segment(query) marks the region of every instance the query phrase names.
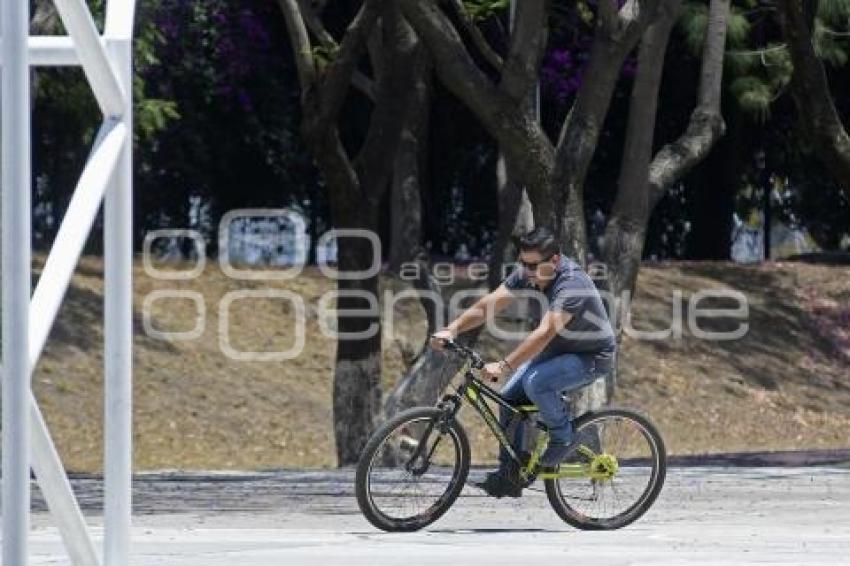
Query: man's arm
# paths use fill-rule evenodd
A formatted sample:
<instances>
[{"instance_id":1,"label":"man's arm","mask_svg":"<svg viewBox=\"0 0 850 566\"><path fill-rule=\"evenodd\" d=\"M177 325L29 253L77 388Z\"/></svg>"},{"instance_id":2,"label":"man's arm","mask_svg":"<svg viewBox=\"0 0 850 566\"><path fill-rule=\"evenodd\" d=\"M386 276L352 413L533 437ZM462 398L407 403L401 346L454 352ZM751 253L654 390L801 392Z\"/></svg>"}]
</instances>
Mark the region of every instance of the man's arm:
<instances>
[{"instance_id":1,"label":"man's arm","mask_svg":"<svg viewBox=\"0 0 850 566\"><path fill-rule=\"evenodd\" d=\"M558 310L549 310L545 315L537 328L533 330L519 346L512 352L504 358L510 368L515 369L542 351L555 335L571 320L572 316L570 313Z\"/></svg>"},{"instance_id":2,"label":"man's arm","mask_svg":"<svg viewBox=\"0 0 850 566\"><path fill-rule=\"evenodd\" d=\"M474 304L436 335L440 337L453 339L463 332L481 325L486 321L488 312L498 313L516 298L504 284L500 284L495 290L482 297ZM442 347L438 340L431 343L437 348Z\"/></svg>"}]
</instances>

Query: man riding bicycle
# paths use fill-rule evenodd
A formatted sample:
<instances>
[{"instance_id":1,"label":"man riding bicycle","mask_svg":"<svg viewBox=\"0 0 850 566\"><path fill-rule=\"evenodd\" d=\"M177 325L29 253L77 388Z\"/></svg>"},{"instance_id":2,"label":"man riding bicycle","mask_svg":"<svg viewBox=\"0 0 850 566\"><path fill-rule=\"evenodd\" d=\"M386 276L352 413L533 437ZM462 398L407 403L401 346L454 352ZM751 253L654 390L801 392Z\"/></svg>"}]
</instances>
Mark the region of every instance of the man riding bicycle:
<instances>
[{"instance_id":1,"label":"man riding bicycle","mask_svg":"<svg viewBox=\"0 0 850 566\"><path fill-rule=\"evenodd\" d=\"M552 230L541 227L533 230L519 239L521 268L514 271L495 290L483 297L446 327L433 335L430 346L438 350L443 348L443 340L450 339L487 321L488 312L499 312L519 296L530 296L531 319L537 327L510 353L501 360L484 365L483 375L494 382L508 375L512 375L499 393L515 405L535 403L539 410L539 417L549 430L550 441L540 460L542 468L553 468L573 455L576 447L569 409L560 394L588 385L612 370L615 362L616 340L601 299L593 282L577 263L562 255ZM506 450L502 448L499 454L499 469L487 474L485 481L476 484L492 496L520 497L522 488L517 469ZM510 412L502 407L500 417L503 428L508 426ZM523 433L520 429L515 436L520 439Z\"/></svg>"}]
</instances>

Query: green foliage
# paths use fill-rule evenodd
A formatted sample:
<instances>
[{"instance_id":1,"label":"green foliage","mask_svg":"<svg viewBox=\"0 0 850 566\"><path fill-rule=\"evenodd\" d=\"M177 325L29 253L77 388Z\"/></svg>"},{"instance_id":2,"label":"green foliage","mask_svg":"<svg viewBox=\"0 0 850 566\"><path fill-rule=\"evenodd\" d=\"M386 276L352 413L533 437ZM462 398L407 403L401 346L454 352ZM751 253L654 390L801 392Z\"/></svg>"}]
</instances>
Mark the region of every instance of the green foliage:
<instances>
[{"instance_id":1,"label":"green foliage","mask_svg":"<svg viewBox=\"0 0 850 566\"><path fill-rule=\"evenodd\" d=\"M759 8L763 5L757 0L736 0L730 11L727 32L726 70L731 92L741 109L758 120L763 121L769 118L771 101L777 99L790 80L793 68L789 54L782 44L752 47L753 24L760 21ZM815 48L819 57L836 67L845 65L849 58L846 33L831 28L846 29L850 20L850 0L821 0L813 37ZM695 56L701 56L708 23L708 3L690 0L685 2L679 24L687 49Z\"/></svg>"},{"instance_id":2,"label":"green foliage","mask_svg":"<svg viewBox=\"0 0 850 566\"><path fill-rule=\"evenodd\" d=\"M708 22L708 6L697 2L689 1L684 3L678 24L684 36L686 45L691 53L695 56L699 56L703 48Z\"/></svg>"},{"instance_id":3,"label":"green foliage","mask_svg":"<svg viewBox=\"0 0 850 566\"><path fill-rule=\"evenodd\" d=\"M685 37L686 44L691 53L695 56L699 56L702 52L708 25L708 5L697 2L689 1L684 4L678 24ZM730 12L727 24L727 47L738 47L746 44L751 32L752 26L743 11L736 6L732 6Z\"/></svg>"},{"instance_id":4,"label":"green foliage","mask_svg":"<svg viewBox=\"0 0 850 566\"><path fill-rule=\"evenodd\" d=\"M727 82L731 94L743 110L760 121L766 121L770 115L770 106L777 90L786 82L779 76L790 74L786 69L787 51L774 48L751 50L745 48L748 44L753 27L745 11L755 8L757 4L756 0L745 0L741 3L744 9L736 5L731 7L727 27L727 53L726 58ZM681 17L678 23L688 49L695 57L701 56L706 36L709 16L708 4L699 2L689 1L684 4Z\"/></svg>"},{"instance_id":5,"label":"green foliage","mask_svg":"<svg viewBox=\"0 0 850 566\"><path fill-rule=\"evenodd\" d=\"M747 44L752 28L751 24L742 10L735 6L732 6L730 11L727 29L727 46L733 48L742 46Z\"/></svg>"},{"instance_id":6,"label":"green foliage","mask_svg":"<svg viewBox=\"0 0 850 566\"><path fill-rule=\"evenodd\" d=\"M134 97L136 101L134 108L134 114L135 136L136 140L153 137L158 132L165 129L171 121L179 119L180 115L176 102L155 98L148 98L144 97L145 81L137 75L134 79Z\"/></svg>"},{"instance_id":7,"label":"green foliage","mask_svg":"<svg viewBox=\"0 0 850 566\"><path fill-rule=\"evenodd\" d=\"M815 20L815 27L813 35L813 42L816 53L820 58L826 61L835 67L842 67L848 62L848 54L845 46L846 42L833 31L826 27L820 19Z\"/></svg>"},{"instance_id":8,"label":"green foliage","mask_svg":"<svg viewBox=\"0 0 850 566\"><path fill-rule=\"evenodd\" d=\"M790 81L793 68L789 53L783 43L755 50L728 52L726 60L730 76L734 77L730 84L730 91L743 111L762 123L770 117L770 105L781 93Z\"/></svg>"},{"instance_id":9,"label":"green foliage","mask_svg":"<svg viewBox=\"0 0 850 566\"><path fill-rule=\"evenodd\" d=\"M843 67L848 61L848 32L838 30L847 30L850 25L850 0L821 0L818 5L818 14L813 32L813 43L818 56L835 67Z\"/></svg>"},{"instance_id":10,"label":"green foliage","mask_svg":"<svg viewBox=\"0 0 850 566\"><path fill-rule=\"evenodd\" d=\"M728 51L726 54L725 62L731 74L735 76L743 75L754 72L761 63L761 51L750 51Z\"/></svg>"},{"instance_id":11,"label":"green foliage","mask_svg":"<svg viewBox=\"0 0 850 566\"><path fill-rule=\"evenodd\" d=\"M823 21L829 24L836 24L847 23L848 18L850 18L850 0L820 0L818 7L818 17Z\"/></svg>"},{"instance_id":12,"label":"green foliage","mask_svg":"<svg viewBox=\"0 0 850 566\"><path fill-rule=\"evenodd\" d=\"M473 21L483 21L510 8L510 0L464 0L463 4Z\"/></svg>"},{"instance_id":13,"label":"green foliage","mask_svg":"<svg viewBox=\"0 0 850 566\"><path fill-rule=\"evenodd\" d=\"M762 79L756 76L749 75L736 78L732 82L730 86L730 91L736 99L741 109L761 122L766 122L770 115L770 107L773 100L774 93L770 85Z\"/></svg>"},{"instance_id":14,"label":"green foliage","mask_svg":"<svg viewBox=\"0 0 850 566\"><path fill-rule=\"evenodd\" d=\"M157 49L166 44L165 38L147 13L143 13L142 24L137 31L134 40L134 73L133 84L135 141L152 137L158 132L165 129L171 121L179 119L180 117L176 102L158 98L149 98L146 94L144 75L161 64L157 54Z\"/></svg>"}]
</instances>

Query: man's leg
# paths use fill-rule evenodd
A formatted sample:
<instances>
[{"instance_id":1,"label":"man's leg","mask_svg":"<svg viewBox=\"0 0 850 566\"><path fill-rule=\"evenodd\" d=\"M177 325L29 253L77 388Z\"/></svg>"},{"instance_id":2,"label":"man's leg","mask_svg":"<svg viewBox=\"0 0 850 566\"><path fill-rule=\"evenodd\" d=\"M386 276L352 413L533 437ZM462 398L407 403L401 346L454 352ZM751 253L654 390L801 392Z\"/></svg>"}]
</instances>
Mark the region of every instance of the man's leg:
<instances>
[{"instance_id":1,"label":"man's leg","mask_svg":"<svg viewBox=\"0 0 850 566\"><path fill-rule=\"evenodd\" d=\"M523 386L523 377L533 360L520 365L500 391L500 394L507 400L515 405L530 403ZM499 406L499 421L502 428L508 430L508 438L513 441L515 446L521 449L521 441L523 434L524 423L519 422L514 429L514 438L510 439L510 431L508 428L511 418L515 414L505 407ZM500 469L505 470L511 462L511 458L508 452L500 444L498 461Z\"/></svg>"},{"instance_id":2,"label":"man's leg","mask_svg":"<svg viewBox=\"0 0 850 566\"><path fill-rule=\"evenodd\" d=\"M499 468L495 471L487 473L483 481L475 484L489 495L496 497L521 497L522 488L517 467L510 455L500 443L499 452ZM535 360L531 360L519 366L500 391L500 395L512 404L522 404L530 402L524 390L524 376ZM502 427L508 429L513 412L506 408L500 406L499 420ZM523 432L522 422L517 424L514 433L514 438L510 439L510 429L508 432L509 440L513 440L514 445L521 449L521 440Z\"/></svg>"},{"instance_id":3,"label":"man's leg","mask_svg":"<svg viewBox=\"0 0 850 566\"><path fill-rule=\"evenodd\" d=\"M538 406L540 418L549 427L550 443L540 460L541 466L554 466L568 456L573 438L571 419L567 405L561 398L560 393L580 388L590 383L596 379L592 354L577 354L568 353L555 356L535 365L524 375L523 384L527 396Z\"/></svg>"}]
</instances>

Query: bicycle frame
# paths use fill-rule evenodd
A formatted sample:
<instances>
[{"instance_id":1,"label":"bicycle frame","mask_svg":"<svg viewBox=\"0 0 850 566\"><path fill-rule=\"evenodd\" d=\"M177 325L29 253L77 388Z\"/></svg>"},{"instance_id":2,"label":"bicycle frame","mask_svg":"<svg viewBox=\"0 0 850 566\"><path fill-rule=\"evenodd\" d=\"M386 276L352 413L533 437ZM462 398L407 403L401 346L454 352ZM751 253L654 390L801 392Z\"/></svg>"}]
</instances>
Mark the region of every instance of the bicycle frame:
<instances>
[{"instance_id":1,"label":"bicycle frame","mask_svg":"<svg viewBox=\"0 0 850 566\"><path fill-rule=\"evenodd\" d=\"M488 398L512 413L511 417L528 420L530 415L537 412L537 408L533 406L514 406L499 393L488 386L474 375L471 369L467 367L464 374L464 383L456 389L456 393L444 396L438 405L445 413L445 420L454 419L462 406L464 400L472 406L481 417L500 444L516 464L524 481L530 481L536 478L545 479L579 478L604 479L602 475L594 472L592 464L561 464L556 472L537 473L539 460L549 441L548 430L542 429L528 462L524 466L513 443L508 440L506 433L486 401ZM591 460L597 456L593 451L582 445L577 449ZM426 438L430 434L430 430L425 433Z\"/></svg>"}]
</instances>

